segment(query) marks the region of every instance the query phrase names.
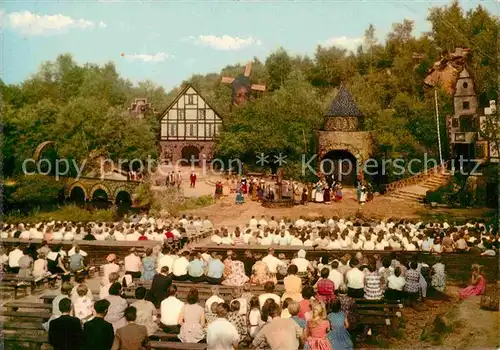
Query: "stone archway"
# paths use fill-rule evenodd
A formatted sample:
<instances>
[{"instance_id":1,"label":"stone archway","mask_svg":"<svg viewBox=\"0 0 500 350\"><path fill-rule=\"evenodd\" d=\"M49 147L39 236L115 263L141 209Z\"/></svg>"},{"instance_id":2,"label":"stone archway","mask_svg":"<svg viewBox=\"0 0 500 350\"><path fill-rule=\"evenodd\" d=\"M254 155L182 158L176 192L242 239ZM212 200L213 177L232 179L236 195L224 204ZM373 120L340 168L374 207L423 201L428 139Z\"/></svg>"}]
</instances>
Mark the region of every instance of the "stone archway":
<instances>
[{"instance_id":1,"label":"stone archway","mask_svg":"<svg viewBox=\"0 0 500 350\"><path fill-rule=\"evenodd\" d=\"M347 150L343 149L344 150L329 150L321 159L320 170L326 175L333 175L333 177L336 181L340 181L343 185L350 186L355 186L357 181L358 167L357 157Z\"/></svg>"},{"instance_id":2,"label":"stone archway","mask_svg":"<svg viewBox=\"0 0 500 350\"><path fill-rule=\"evenodd\" d=\"M90 197L89 195L90 200L95 201L103 201L108 202L106 201L112 200L110 191L107 187L101 184L96 184L92 189L90 192Z\"/></svg>"},{"instance_id":3,"label":"stone archway","mask_svg":"<svg viewBox=\"0 0 500 350\"><path fill-rule=\"evenodd\" d=\"M81 202L85 202L86 198L86 195L85 190L81 187L77 185L73 186L69 192L69 199L74 202L81 203Z\"/></svg>"},{"instance_id":4,"label":"stone archway","mask_svg":"<svg viewBox=\"0 0 500 350\"><path fill-rule=\"evenodd\" d=\"M181 152L182 158L187 160L190 161L193 157L195 160L199 160L200 150L199 148L193 145L190 145L183 147Z\"/></svg>"}]
</instances>

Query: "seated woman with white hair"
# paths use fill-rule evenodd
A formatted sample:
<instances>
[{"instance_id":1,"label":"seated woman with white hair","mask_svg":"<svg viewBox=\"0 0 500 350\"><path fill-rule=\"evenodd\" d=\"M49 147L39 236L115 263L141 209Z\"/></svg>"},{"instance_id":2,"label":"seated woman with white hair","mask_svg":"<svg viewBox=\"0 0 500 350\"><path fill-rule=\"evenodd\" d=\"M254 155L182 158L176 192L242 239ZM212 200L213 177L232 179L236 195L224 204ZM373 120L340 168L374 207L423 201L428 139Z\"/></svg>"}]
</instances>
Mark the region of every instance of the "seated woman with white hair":
<instances>
[{"instance_id":1,"label":"seated woman with white hair","mask_svg":"<svg viewBox=\"0 0 500 350\"><path fill-rule=\"evenodd\" d=\"M306 256L306 251L302 249L297 252L297 258L292 259L291 264L297 266L297 276L302 277L308 276L307 275L309 271L314 271L314 269L312 266L311 262L305 258Z\"/></svg>"}]
</instances>

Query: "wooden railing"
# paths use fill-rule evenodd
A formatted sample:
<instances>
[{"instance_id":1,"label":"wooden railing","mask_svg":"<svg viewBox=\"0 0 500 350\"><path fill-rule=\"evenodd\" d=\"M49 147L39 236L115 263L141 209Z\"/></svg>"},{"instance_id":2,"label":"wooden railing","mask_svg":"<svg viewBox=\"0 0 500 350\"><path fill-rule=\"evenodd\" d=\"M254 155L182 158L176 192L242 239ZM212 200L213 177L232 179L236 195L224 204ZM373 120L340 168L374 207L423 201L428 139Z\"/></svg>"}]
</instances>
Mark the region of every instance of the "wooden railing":
<instances>
[{"instance_id":1,"label":"wooden railing","mask_svg":"<svg viewBox=\"0 0 500 350\"><path fill-rule=\"evenodd\" d=\"M390 193L400 188L408 186L417 184L423 182L429 178L433 175L438 173L442 173L446 170L448 165L448 161L443 163L412 176L408 178L403 179L393 182L389 184L385 187L386 194Z\"/></svg>"}]
</instances>

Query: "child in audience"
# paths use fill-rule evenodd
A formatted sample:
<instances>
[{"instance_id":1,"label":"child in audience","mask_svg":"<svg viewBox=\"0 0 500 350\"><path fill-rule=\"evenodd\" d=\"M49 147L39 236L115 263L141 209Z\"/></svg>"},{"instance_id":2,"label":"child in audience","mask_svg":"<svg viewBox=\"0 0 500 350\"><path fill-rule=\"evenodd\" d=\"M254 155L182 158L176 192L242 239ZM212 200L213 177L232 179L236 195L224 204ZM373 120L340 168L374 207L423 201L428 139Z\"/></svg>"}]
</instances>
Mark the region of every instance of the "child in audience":
<instances>
[{"instance_id":1,"label":"child in audience","mask_svg":"<svg viewBox=\"0 0 500 350\"><path fill-rule=\"evenodd\" d=\"M260 327L265 323L261 320L261 316L259 300L257 296L253 296L251 299L249 304L250 310L248 317L249 333L249 334L253 339L260 329Z\"/></svg>"},{"instance_id":2,"label":"child in audience","mask_svg":"<svg viewBox=\"0 0 500 350\"><path fill-rule=\"evenodd\" d=\"M210 311L205 313L205 331L206 329L210 323L214 322L218 317L217 314L217 310L219 303L215 302L213 303L212 303L210 307Z\"/></svg>"},{"instance_id":3,"label":"child in audience","mask_svg":"<svg viewBox=\"0 0 500 350\"><path fill-rule=\"evenodd\" d=\"M48 271L47 261L45 258L45 253L41 252L40 252L36 261L34 262L33 275L36 279L45 277L51 275Z\"/></svg>"},{"instance_id":4,"label":"child in audience","mask_svg":"<svg viewBox=\"0 0 500 350\"><path fill-rule=\"evenodd\" d=\"M240 342L245 339L248 332L247 329L247 324L245 315L240 314L240 309L241 305L238 300L233 300L230 304L230 311L227 316L227 318L237 329L240 336Z\"/></svg>"},{"instance_id":5,"label":"child in audience","mask_svg":"<svg viewBox=\"0 0 500 350\"><path fill-rule=\"evenodd\" d=\"M93 315L92 310L93 303L92 299L87 295L88 291L88 287L84 284L80 284L77 288L76 293L77 291L77 296L73 300L73 312L75 317L79 318L82 323L84 323L91 319L92 315Z\"/></svg>"}]
</instances>

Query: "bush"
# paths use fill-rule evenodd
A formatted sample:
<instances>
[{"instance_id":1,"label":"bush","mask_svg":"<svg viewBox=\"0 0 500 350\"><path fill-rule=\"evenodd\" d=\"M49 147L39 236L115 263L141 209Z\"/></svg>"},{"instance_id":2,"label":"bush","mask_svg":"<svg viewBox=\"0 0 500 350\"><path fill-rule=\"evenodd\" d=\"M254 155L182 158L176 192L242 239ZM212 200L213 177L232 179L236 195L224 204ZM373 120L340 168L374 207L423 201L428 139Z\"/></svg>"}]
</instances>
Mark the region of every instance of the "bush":
<instances>
[{"instance_id":1,"label":"bush","mask_svg":"<svg viewBox=\"0 0 500 350\"><path fill-rule=\"evenodd\" d=\"M65 205L60 207L53 211L43 212L37 208L31 212L28 216L22 215L20 211L14 211L3 217L6 223L16 223L20 222L27 223L34 223L44 221L46 222L51 221L65 221L88 222L111 222L116 220L115 208L105 209L99 209L99 210L83 208L73 204L71 205Z\"/></svg>"},{"instance_id":2,"label":"bush","mask_svg":"<svg viewBox=\"0 0 500 350\"><path fill-rule=\"evenodd\" d=\"M7 204L14 204L27 203L31 205L40 205L57 201L63 189L63 183L57 181L54 177L42 175L25 175L6 181L9 185L5 195Z\"/></svg>"}]
</instances>

